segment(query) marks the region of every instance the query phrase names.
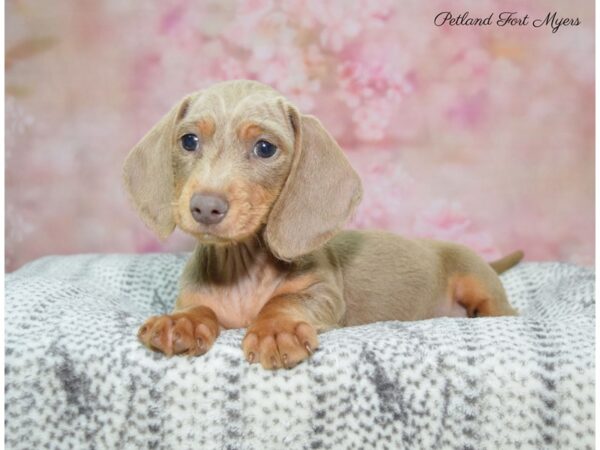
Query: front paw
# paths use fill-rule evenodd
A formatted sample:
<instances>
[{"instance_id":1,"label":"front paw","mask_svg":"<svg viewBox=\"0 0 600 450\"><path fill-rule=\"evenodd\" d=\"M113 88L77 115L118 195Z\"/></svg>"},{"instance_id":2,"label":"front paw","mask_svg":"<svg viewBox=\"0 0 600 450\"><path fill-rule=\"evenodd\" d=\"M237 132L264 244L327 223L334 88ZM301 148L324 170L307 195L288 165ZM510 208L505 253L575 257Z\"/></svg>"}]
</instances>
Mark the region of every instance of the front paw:
<instances>
[{"instance_id":1,"label":"front paw","mask_svg":"<svg viewBox=\"0 0 600 450\"><path fill-rule=\"evenodd\" d=\"M291 368L309 357L317 349L319 342L315 328L307 323L283 317L268 320L259 320L250 326L242 343L242 347L246 358L250 363L260 362L263 368L271 370L281 368Z\"/></svg>"},{"instance_id":2,"label":"front paw","mask_svg":"<svg viewBox=\"0 0 600 450\"><path fill-rule=\"evenodd\" d=\"M185 311L179 312L169 315L155 316L148 319L139 329L138 337L143 344L153 350L162 352L169 356L176 354L185 354L193 356L204 354L213 344L219 332L219 327L216 316L212 310L204 307L198 307Z\"/></svg>"}]
</instances>

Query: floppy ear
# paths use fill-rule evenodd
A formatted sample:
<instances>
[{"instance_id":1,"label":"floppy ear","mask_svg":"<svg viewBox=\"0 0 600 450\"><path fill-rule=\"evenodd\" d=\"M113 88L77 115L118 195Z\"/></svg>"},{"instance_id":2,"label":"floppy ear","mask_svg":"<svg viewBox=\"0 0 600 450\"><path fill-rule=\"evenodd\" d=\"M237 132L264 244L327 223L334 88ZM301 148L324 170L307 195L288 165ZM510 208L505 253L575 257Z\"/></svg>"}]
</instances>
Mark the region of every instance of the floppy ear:
<instances>
[{"instance_id":1,"label":"floppy ear","mask_svg":"<svg viewBox=\"0 0 600 450\"><path fill-rule=\"evenodd\" d=\"M289 113L295 133L294 158L288 178L269 216L265 232L265 239L270 249L277 258L288 261L311 252L323 245L341 228L350 216L359 202L362 194L362 188L360 179L335 141L315 117L299 114L294 107L290 107Z\"/></svg>"},{"instance_id":2,"label":"floppy ear","mask_svg":"<svg viewBox=\"0 0 600 450\"><path fill-rule=\"evenodd\" d=\"M123 166L123 178L125 187L143 222L162 239L168 237L172 232L175 226L171 205L174 194L174 178L171 148L174 142L174 127L178 120L184 116L189 104L189 96L178 103L155 125L129 153Z\"/></svg>"}]
</instances>

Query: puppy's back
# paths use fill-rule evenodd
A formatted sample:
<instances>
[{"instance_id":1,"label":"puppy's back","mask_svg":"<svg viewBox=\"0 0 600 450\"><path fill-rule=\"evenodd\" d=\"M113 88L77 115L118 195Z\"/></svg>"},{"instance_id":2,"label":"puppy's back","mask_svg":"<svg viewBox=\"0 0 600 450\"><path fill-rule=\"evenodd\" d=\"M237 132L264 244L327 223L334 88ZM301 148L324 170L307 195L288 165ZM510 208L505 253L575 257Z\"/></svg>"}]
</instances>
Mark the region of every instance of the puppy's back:
<instances>
[{"instance_id":1,"label":"puppy's back","mask_svg":"<svg viewBox=\"0 0 600 450\"><path fill-rule=\"evenodd\" d=\"M410 240L384 231L342 231L327 244L327 248L334 254L343 276L344 284L344 298L346 302L346 318L345 325L349 326L385 320L416 320L431 317L433 300L445 289L443 267L436 248L431 247L426 241Z\"/></svg>"}]
</instances>

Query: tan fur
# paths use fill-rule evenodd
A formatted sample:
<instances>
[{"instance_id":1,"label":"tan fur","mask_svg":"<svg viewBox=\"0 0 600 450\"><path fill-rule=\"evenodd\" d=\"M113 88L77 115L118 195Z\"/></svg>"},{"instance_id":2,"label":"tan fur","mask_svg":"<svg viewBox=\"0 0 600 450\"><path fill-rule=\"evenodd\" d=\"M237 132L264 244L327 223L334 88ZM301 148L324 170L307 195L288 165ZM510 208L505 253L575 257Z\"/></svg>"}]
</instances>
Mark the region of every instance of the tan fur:
<instances>
[{"instance_id":1,"label":"tan fur","mask_svg":"<svg viewBox=\"0 0 600 450\"><path fill-rule=\"evenodd\" d=\"M362 197L362 187L359 179L337 144L316 118L309 116L300 117L295 108L290 108L289 113L295 132L294 158L291 167L290 174L271 212L264 236L271 252L280 259L289 261L318 249L340 229L352 213Z\"/></svg>"},{"instance_id":2,"label":"tan fur","mask_svg":"<svg viewBox=\"0 0 600 450\"><path fill-rule=\"evenodd\" d=\"M524 253L521 251L516 251L496 261L491 262L490 265L497 273L502 273L519 263L524 257Z\"/></svg>"},{"instance_id":3,"label":"tan fur","mask_svg":"<svg viewBox=\"0 0 600 450\"><path fill-rule=\"evenodd\" d=\"M248 124L242 125L239 130L239 135L241 140L246 141L250 141L258 138L264 131L261 127L255 124L249 123Z\"/></svg>"},{"instance_id":4,"label":"tan fur","mask_svg":"<svg viewBox=\"0 0 600 450\"><path fill-rule=\"evenodd\" d=\"M213 118L206 118L198 121L197 127L202 137L205 139L211 138L215 131L216 127Z\"/></svg>"},{"instance_id":5,"label":"tan fur","mask_svg":"<svg viewBox=\"0 0 600 450\"><path fill-rule=\"evenodd\" d=\"M280 269L278 261L266 252L259 251L259 243L254 239L234 246L216 247L198 246L185 269L181 281L181 292L176 304L176 311L198 305L207 306L214 311L221 325L226 328L238 328L247 327L258 314L268 300L274 296L277 289L285 281L285 272Z\"/></svg>"},{"instance_id":6,"label":"tan fur","mask_svg":"<svg viewBox=\"0 0 600 450\"><path fill-rule=\"evenodd\" d=\"M185 98L133 149L124 167L125 184L143 220L163 238L177 225L199 240L181 278L180 292L173 314L151 318L140 328L139 339L150 348L168 354L202 354L217 338L219 326L226 328L248 327L242 346L247 360L269 369L292 367L310 356L318 346L317 333L341 326L357 325L384 320L419 320L442 316L487 316L516 314L507 301L502 285L494 270L504 271L519 261L523 254L515 253L490 265L464 246L428 240L410 240L385 232L339 231L361 199L361 182L338 146L316 118L300 114L294 106L269 87L248 80L221 83ZM189 207L190 200L195 193L218 195L227 199L230 207L222 222L206 226L193 220ZM252 153L253 145L262 138L277 146L276 156L263 160ZM196 152L186 152L179 146L179 138L186 133L198 133L202 148Z\"/></svg>"},{"instance_id":7,"label":"tan fur","mask_svg":"<svg viewBox=\"0 0 600 450\"><path fill-rule=\"evenodd\" d=\"M179 354L199 355L204 353L211 347L219 333L219 324L213 311L209 308L202 306L194 306L170 315L150 317L138 332L139 339L147 346L153 350L160 351L168 355Z\"/></svg>"}]
</instances>

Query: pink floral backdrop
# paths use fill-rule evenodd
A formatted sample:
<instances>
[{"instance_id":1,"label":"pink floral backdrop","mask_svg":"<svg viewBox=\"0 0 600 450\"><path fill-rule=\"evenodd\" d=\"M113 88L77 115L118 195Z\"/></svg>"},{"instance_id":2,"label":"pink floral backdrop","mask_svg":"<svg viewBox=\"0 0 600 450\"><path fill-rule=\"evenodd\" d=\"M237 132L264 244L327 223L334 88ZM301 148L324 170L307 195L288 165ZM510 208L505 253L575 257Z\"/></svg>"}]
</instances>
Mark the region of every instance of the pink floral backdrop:
<instances>
[{"instance_id":1,"label":"pink floral backdrop","mask_svg":"<svg viewBox=\"0 0 600 450\"><path fill-rule=\"evenodd\" d=\"M318 116L341 144L364 181L365 197L351 227L388 229L409 236L424 236L466 243L490 259L517 248L525 249L529 260L564 260L584 264L594 264L594 5L592 0L518 1L407 1L237 0L129 2L120 0L43 2L28 0L8 0L6 7L6 257L8 271L42 255L90 252L134 252L190 250L191 239L178 232L162 244L146 230L124 198L119 169L130 147L184 94L224 79L251 78L273 85L304 110ZM473 17L508 11L539 18L555 10L559 16L580 18L581 25L552 31L549 27L433 26L434 16L441 11L468 12Z\"/></svg>"}]
</instances>

